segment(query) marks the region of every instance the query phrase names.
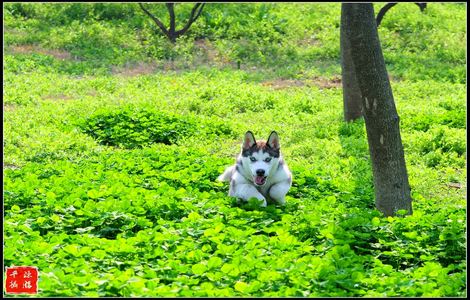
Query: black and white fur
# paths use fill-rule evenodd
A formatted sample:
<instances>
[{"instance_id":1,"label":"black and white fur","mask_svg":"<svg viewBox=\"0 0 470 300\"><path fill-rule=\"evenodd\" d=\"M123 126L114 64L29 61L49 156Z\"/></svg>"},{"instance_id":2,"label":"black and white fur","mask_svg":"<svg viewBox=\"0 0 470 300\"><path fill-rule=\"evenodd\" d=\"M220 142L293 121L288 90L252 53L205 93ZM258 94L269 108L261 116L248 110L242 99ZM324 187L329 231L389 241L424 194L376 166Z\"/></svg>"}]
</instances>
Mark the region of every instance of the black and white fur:
<instances>
[{"instance_id":1,"label":"black and white fur","mask_svg":"<svg viewBox=\"0 0 470 300\"><path fill-rule=\"evenodd\" d=\"M252 132L246 131L240 155L237 157L236 164L226 169L224 173L218 177L218 181L230 181L229 195L247 201L253 197L261 201L261 206L267 206L267 200L272 200L284 206L285 202L285 196L291 187L292 179L292 175L281 155L280 150L279 138L276 132L272 130L267 142L261 141L256 142L255 138Z\"/></svg>"}]
</instances>

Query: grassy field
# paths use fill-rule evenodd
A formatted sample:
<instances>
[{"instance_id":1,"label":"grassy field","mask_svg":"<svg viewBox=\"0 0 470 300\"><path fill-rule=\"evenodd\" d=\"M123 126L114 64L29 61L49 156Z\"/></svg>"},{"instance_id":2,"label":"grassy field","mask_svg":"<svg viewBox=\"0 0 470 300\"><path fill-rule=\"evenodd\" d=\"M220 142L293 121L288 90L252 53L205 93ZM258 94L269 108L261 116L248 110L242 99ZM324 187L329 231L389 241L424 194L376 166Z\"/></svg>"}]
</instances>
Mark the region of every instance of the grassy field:
<instances>
[{"instance_id":1,"label":"grassy field","mask_svg":"<svg viewBox=\"0 0 470 300\"><path fill-rule=\"evenodd\" d=\"M247 4L208 4L187 35L173 45L158 34L136 4L9 4L4 5L4 249L4 265L37 265L40 275L39 296L255 296L259 297L442 296L466 296L466 5L430 3L424 14L412 3L397 4L383 19L379 33L397 107L413 201L413 216L384 218L375 208L371 169L364 121L345 123L343 117L339 39L340 4L267 3ZM265 140L272 129L279 132L283 154L293 173L293 185L286 199L286 206L257 207L252 203L239 205L227 195L228 185L215 180L225 167L233 163L246 130ZM189 16L190 4L176 5L178 21ZM156 5L153 11L167 23L164 7ZM375 4L376 12L384 4Z\"/></svg>"}]
</instances>

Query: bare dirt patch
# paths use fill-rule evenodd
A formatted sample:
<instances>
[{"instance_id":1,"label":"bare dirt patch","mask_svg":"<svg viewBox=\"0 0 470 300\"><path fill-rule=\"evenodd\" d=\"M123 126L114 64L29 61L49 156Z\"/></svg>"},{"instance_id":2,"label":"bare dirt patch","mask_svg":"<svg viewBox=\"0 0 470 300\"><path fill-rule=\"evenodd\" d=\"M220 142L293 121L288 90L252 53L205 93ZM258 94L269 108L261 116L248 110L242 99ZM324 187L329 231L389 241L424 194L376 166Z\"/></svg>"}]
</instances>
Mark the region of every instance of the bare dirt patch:
<instances>
[{"instance_id":1,"label":"bare dirt patch","mask_svg":"<svg viewBox=\"0 0 470 300\"><path fill-rule=\"evenodd\" d=\"M98 94L98 92L94 89L89 91L88 90L87 95L94 97L96 97Z\"/></svg>"},{"instance_id":2,"label":"bare dirt patch","mask_svg":"<svg viewBox=\"0 0 470 300\"><path fill-rule=\"evenodd\" d=\"M341 78L337 76L336 76L332 78L319 77L315 77L310 80L309 79L309 83L317 86L321 88L327 88L325 89L334 88L340 88L342 85Z\"/></svg>"},{"instance_id":3,"label":"bare dirt patch","mask_svg":"<svg viewBox=\"0 0 470 300\"><path fill-rule=\"evenodd\" d=\"M23 45L11 46L10 50L14 53L20 53L25 54L36 53L53 56L55 58L61 60L67 60L74 59L70 53L66 51L62 50L54 49L44 49L37 45L33 45L27 44L29 45Z\"/></svg>"},{"instance_id":4,"label":"bare dirt patch","mask_svg":"<svg viewBox=\"0 0 470 300\"><path fill-rule=\"evenodd\" d=\"M3 169L10 169L15 170L20 169L20 167L16 165L7 163L3 163Z\"/></svg>"},{"instance_id":5,"label":"bare dirt patch","mask_svg":"<svg viewBox=\"0 0 470 300\"><path fill-rule=\"evenodd\" d=\"M74 99L73 97L63 94L48 94L50 95L46 95L42 96L43 99L48 100L62 100L67 101L65 100L70 100Z\"/></svg>"},{"instance_id":6,"label":"bare dirt patch","mask_svg":"<svg viewBox=\"0 0 470 300\"><path fill-rule=\"evenodd\" d=\"M112 69L112 74L126 77L130 77L142 75L153 74L158 69L158 65L155 63L139 63L135 64L129 64L121 67L117 67L113 66Z\"/></svg>"},{"instance_id":7,"label":"bare dirt patch","mask_svg":"<svg viewBox=\"0 0 470 300\"><path fill-rule=\"evenodd\" d=\"M292 79L277 79L273 80L265 81L261 83L264 87L265 86L271 87L276 90L279 89L283 89L295 87L312 86L316 86L323 89L337 88L341 87L341 78L339 77L328 78L322 77L315 77L311 79L302 80Z\"/></svg>"},{"instance_id":8,"label":"bare dirt patch","mask_svg":"<svg viewBox=\"0 0 470 300\"><path fill-rule=\"evenodd\" d=\"M321 43L320 40L313 36L308 36L310 37L306 37L298 41L297 44L299 46L304 46L313 47L311 46L319 47Z\"/></svg>"},{"instance_id":9,"label":"bare dirt patch","mask_svg":"<svg viewBox=\"0 0 470 300\"><path fill-rule=\"evenodd\" d=\"M276 90L278 89L282 89L294 87L300 87L305 86L305 82L300 80L288 79L277 79L273 80L265 81L261 83L263 86L267 86L272 88Z\"/></svg>"},{"instance_id":10,"label":"bare dirt patch","mask_svg":"<svg viewBox=\"0 0 470 300\"><path fill-rule=\"evenodd\" d=\"M236 62L231 61L229 57L225 53L221 53L213 44L211 41L204 39L199 39L194 41L194 50L192 59L188 60L180 58L164 60L159 62L159 68L164 71L169 71L176 72L188 70L192 70L202 66L209 67L214 67L219 68L229 66L233 68L237 68Z\"/></svg>"},{"instance_id":11,"label":"bare dirt patch","mask_svg":"<svg viewBox=\"0 0 470 300\"><path fill-rule=\"evenodd\" d=\"M446 184L447 186L451 188L460 189L462 188L462 184L460 183L452 182L450 182Z\"/></svg>"},{"instance_id":12,"label":"bare dirt patch","mask_svg":"<svg viewBox=\"0 0 470 300\"><path fill-rule=\"evenodd\" d=\"M3 104L3 111L6 112L10 112L16 110L17 106L13 104Z\"/></svg>"},{"instance_id":13,"label":"bare dirt patch","mask_svg":"<svg viewBox=\"0 0 470 300\"><path fill-rule=\"evenodd\" d=\"M194 52L191 60L182 58L170 59L164 59L153 62L148 62L130 63L123 66L116 66L112 67L112 74L128 77L150 74L160 71L164 71L179 72L196 69L201 66L212 67L223 67L230 66L237 69L237 63L231 60L228 55L219 51L212 42L206 39L199 39L194 41Z\"/></svg>"},{"instance_id":14,"label":"bare dirt patch","mask_svg":"<svg viewBox=\"0 0 470 300\"><path fill-rule=\"evenodd\" d=\"M220 66L233 65L228 56L221 53L215 48L211 41L204 39L199 39L194 42L196 48L198 53L195 60L195 64L202 64L215 65Z\"/></svg>"}]
</instances>

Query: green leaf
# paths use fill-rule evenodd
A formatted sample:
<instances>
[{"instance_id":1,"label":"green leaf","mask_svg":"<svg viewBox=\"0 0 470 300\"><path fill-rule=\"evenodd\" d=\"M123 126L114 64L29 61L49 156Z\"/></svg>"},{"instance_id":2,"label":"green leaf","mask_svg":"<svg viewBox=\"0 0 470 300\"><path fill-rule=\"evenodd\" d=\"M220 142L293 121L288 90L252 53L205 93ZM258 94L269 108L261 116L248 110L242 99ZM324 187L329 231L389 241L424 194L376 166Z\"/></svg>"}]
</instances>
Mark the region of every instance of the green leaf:
<instances>
[{"instance_id":1,"label":"green leaf","mask_svg":"<svg viewBox=\"0 0 470 300\"><path fill-rule=\"evenodd\" d=\"M275 281L281 278L281 274L277 273L279 272L266 270L264 271L263 271L258 275L258 279L262 282Z\"/></svg>"},{"instance_id":2,"label":"green leaf","mask_svg":"<svg viewBox=\"0 0 470 300\"><path fill-rule=\"evenodd\" d=\"M53 222L57 223L57 222L61 221L61 217L55 214L50 217L50 218Z\"/></svg>"},{"instance_id":3,"label":"green leaf","mask_svg":"<svg viewBox=\"0 0 470 300\"><path fill-rule=\"evenodd\" d=\"M79 252L79 248L78 245L70 244L72 245L68 245L63 248L64 251L73 255L74 256L78 256Z\"/></svg>"},{"instance_id":4,"label":"green leaf","mask_svg":"<svg viewBox=\"0 0 470 300\"><path fill-rule=\"evenodd\" d=\"M201 215L200 215L196 212L192 212L188 215L187 219L191 221L194 221L202 218Z\"/></svg>"},{"instance_id":5,"label":"green leaf","mask_svg":"<svg viewBox=\"0 0 470 300\"><path fill-rule=\"evenodd\" d=\"M238 276L240 272L238 266L234 264L226 263L222 266L221 270L222 272L227 274L231 276Z\"/></svg>"},{"instance_id":6,"label":"green leaf","mask_svg":"<svg viewBox=\"0 0 470 300\"><path fill-rule=\"evenodd\" d=\"M83 246L85 247L81 247L79 250L78 254L76 255L81 256L88 254L92 253L91 252L91 248L87 246Z\"/></svg>"},{"instance_id":7,"label":"green leaf","mask_svg":"<svg viewBox=\"0 0 470 300\"><path fill-rule=\"evenodd\" d=\"M223 265L221 269L222 272L224 273L228 273L232 270L233 270L235 266L232 264L227 263Z\"/></svg>"},{"instance_id":8,"label":"green leaf","mask_svg":"<svg viewBox=\"0 0 470 300\"><path fill-rule=\"evenodd\" d=\"M205 265L201 263L193 265L191 269L192 269L192 272L197 275L202 275L207 269L206 265Z\"/></svg>"},{"instance_id":9,"label":"green leaf","mask_svg":"<svg viewBox=\"0 0 470 300\"><path fill-rule=\"evenodd\" d=\"M403 235L408 238L411 239L416 239L416 238L418 235L419 234L415 231L411 231L413 232L403 232Z\"/></svg>"},{"instance_id":10,"label":"green leaf","mask_svg":"<svg viewBox=\"0 0 470 300\"><path fill-rule=\"evenodd\" d=\"M213 256L208 260L207 265L208 268L211 269L219 267L223 263L222 259L216 256Z\"/></svg>"},{"instance_id":11,"label":"green leaf","mask_svg":"<svg viewBox=\"0 0 470 300\"><path fill-rule=\"evenodd\" d=\"M87 196L92 199L96 199L100 197L100 192L97 191L93 189L91 191L90 189L87 193Z\"/></svg>"},{"instance_id":12,"label":"green leaf","mask_svg":"<svg viewBox=\"0 0 470 300\"><path fill-rule=\"evenodd\" d=\"M93 256L99 259L103 259L107 254L107 252L103 250L97 249L99 250L95 250L92 252L92 256Z\"/></svg>"},{"instance_id":13,"label":"green leaf","mask_svg":"<svg viewBox=\"0 0 470 300\"><path fill-rule=\"evenodd\" d=\"M380 224L380 219L378 217L374 217L371 222L373 226L379 226Z\"/></svg>"},{"instance_id":14,"label":"green leaf","mask_svg":"<svg viewBox=\"0 0 470 300\"><path fill-rule=\"evenodd\" d=\"M14 204L11 208L11 211L17 213L15 212L19 212L21 210L19 206L15 205Z\"/></svg>"},{"instance_id":15,"label":"green leaf","mask_svg":"<svg viewBox=\"0 0 470 300\"><path fill-rule=\"evenodd\" d=\"M235 290L239 291L240 292L245 293L249 287L250 286L246 283L241 281L237 281L234 286Z\"/></svg>"}]
</instances>

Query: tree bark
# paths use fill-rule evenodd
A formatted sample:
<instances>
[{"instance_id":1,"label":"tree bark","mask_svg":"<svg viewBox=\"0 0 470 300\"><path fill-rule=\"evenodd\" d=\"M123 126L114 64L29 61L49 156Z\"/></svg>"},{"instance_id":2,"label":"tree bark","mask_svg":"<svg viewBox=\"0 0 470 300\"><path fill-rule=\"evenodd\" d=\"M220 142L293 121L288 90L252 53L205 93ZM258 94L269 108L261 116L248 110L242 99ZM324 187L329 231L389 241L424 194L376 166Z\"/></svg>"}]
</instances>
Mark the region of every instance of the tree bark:
<instances>
[{"instance_id":1,"label":"tree bark","mask_svg":"<svg viewBox=\"0 0 470 300\"><path fill-rule=\"evenodd\" d=\"M169 14L170 24L168 30L170 41L173 43L175 43L177 37L175 33L176 31L175 26L176 28L176 23L174 9L174 3L166 3L167 9Z\"/></svg>"},{"instance_id":2,"label":"tree bark","mask_svg":"<svg viewBox=\"0 0 470 300\"><path fill-rule=\"evenodd\" d=\"M341 60L342 80L343 96L344 110L344 118L346 122L352 121L362 117L362 95L357 80L354 66L351 55L351 47L350 42L346 35L345 28L345 19L346 15L342 12L341 16L340 35L340 46Z\"/></svg>"},{"instance_id":3,"label":"tree bark","mask_svg":"<svg viewBox=\"0 0 470 300\"><path fill-rule=\"evenodd\" d=\"M345 23L346 34L351 44L351 54L358 82L362 95L363 114L365 121L372 166L374 181L376 207L387 216L395 215L398 210L406 210L408 214L412 214L412 209L410 189L399 128L399 117L397 113L380 43L372 3L342 3Z\"/></svg>"},{"instance_id":4,"label":"tree bark","mask_svg":"<svg viewBox=\"0 0 470 300\"><path fill-rule=\"evenodd\" d=\"M141 8L154 22L160 29L166 37L170 39L170 37L168 31L160 20L150 13L150 11L146 9L142 3L138 3Z\"/></svg>"}]
</instances>

